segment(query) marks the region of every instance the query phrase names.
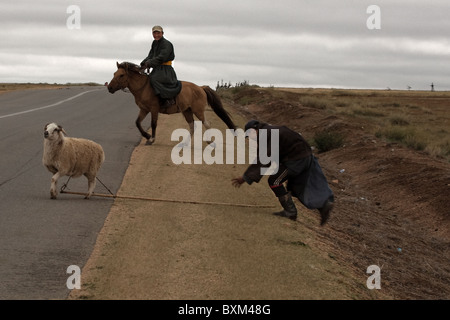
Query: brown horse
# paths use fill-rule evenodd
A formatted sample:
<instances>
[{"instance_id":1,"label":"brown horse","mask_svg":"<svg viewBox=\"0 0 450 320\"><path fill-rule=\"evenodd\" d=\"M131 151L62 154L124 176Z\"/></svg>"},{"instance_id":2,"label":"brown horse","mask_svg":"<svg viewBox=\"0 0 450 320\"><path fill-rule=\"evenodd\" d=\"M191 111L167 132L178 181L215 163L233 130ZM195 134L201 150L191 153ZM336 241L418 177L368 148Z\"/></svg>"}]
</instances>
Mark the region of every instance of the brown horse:
<instances>
[{"instance_id":1,"label":"brown horse","mask_svg":"<svg viewBox=\"0 0 450 320\"><path fill-rule=\"evenodd\" d=\"M108 86L109 93L113 93L120 89L128 88L135 98L135 103L139 106L140 110L138 117L136 120L136 125L143 137L147 139L147 144L152 144L155 140L155 134L157 123L159 113L172 114L182 112L189 125L191 134L192 135L194 131L194 115L200 120L207 129L211 127L205 116L205 109L208 104L219 118L231 129L236 128L228 112L224 109L220 99L216 92L208 86L199 86L190 82L182 81L182 87L181 91L176 98L176 104L164 109L160 108L159 100L150 84L149 75L142 73L138 65L128 62L124 62L120 64L116 63L118 68ZM141 123L148 114L151 113L151 121L152 133L151 135L142 128Z\"/></svg>"}]
</instances>

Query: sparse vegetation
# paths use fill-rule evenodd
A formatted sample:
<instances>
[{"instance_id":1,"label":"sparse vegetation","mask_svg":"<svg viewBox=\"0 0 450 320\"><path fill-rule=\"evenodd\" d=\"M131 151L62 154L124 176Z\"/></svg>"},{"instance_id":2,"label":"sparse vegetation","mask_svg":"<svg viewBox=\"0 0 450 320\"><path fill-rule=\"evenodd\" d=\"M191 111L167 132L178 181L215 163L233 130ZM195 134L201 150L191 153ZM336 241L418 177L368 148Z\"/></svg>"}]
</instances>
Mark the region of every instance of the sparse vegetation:
<instances>
[{"instance_id":1,"label":"sparse vegetation","mask_svg":"<svg viewBox=\"0 0 450 320\"><path fill-rule=\"evenodd\" d=\"M312 108L325 110L326 109L328 104L329 104L329 101L325 99L308 97L302 97L301 99L300 97L300 102L303 106Z\"/></svg>"},{"instance_id":2,"label":"sparse vegetation","mask_svg":"<svg viewBox=\"0 0 450 320\"><path fill-rule=\"evenodd\" d=\"M293 102L300 104L305 107L327 111L331 115L336 115L353 118L352 122L358 122L378 138L390 142L395 142L416 150L424 151L433 156L450 159L450 141L448 129L450 97L450 92L433 92L406 90L360 90L338 89L288 88L261 88L257 86L250 85L247 80L235 86L219 86L220 94L227 99L234 95L239 96L236 102L246 105L267 103L267 99L280 99L286 103ZM253 88L258 88L258 94L245 91ZM291 93L289 97L276 92ZM263 94L263 92L270 92L270 96ZM327 139L325 136L317 139Z\"/></svg>"},{"instance_id":3,"label":"sparse vegetation","mask_svg":"<svg viewBox=\"0 0 450 320\"><path fill-rule=\"evenodd\" d=\"M322 130L324 131L317 132L314 136L313 140L314 144L317 148L319 153L328 151L341 147L344 143L344 137L338 132L334 131Z\"/></svg>"},{"instance_id":4,"label":"sparse vegetation","mask_svg":"<svg viewBox=\"0 0 450 320\"><path fill-rule=\"evenodd\" d=\"M414 129L410 127L406 127L390 126L376 133L376 136L380 138L384 138L391 142L396 142L404 145L408 147L413 149L422 151L426 149L427 143L426 138L417 133Z\"/></svg>"},{"instance_id":5,"label":"sparse vegetation","mask_svg":"<svg viewBox=\"0 0 450 320\"><path fill-rule=\"evenodd\" d=\"M280 90L299 93L301 97L300 102L306 102L304 106L314 106L327 110L330 114L334 114L353 117L355 121L359 121L365 124L366 129L381 139L390 142L395 142L416 150L424 151L434 157L447 158L450 162L450 138L448 130L448 123L450 116L450 92L440 92L380 90L352 90L330 89L278 89Z\"/></svg>"}]
</instances>

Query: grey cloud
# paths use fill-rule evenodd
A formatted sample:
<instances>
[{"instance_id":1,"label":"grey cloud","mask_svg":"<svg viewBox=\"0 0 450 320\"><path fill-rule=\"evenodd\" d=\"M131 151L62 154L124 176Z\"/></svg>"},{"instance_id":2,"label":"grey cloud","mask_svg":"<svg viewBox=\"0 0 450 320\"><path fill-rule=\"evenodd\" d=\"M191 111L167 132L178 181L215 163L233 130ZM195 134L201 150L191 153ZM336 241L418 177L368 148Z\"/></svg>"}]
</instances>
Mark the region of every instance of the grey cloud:
<instances>
[{"instance_id":1,"label":"grey cloud","mask_svg":"<svg viewBox=\"0 0 450 320\"><path fill-rule=\"evenodd\" d=\"M370 30L365 26L369 15L365 9L374 2L367 0L311 0L299 1L283 0L209 1L203 0L151 2L143 0L129 2L117 1L76 1L81 10L81 30L69 30L65 24L69 14L65 11L72 1L24 1L0 4L2 50L0 54L0 81L15 81L75 82L88 79L97 82L108 81L115 68L115 61L130 61L138 63L147 55L152 40L151 28L155 23L165 27L165 36L174 43L176 56L175 63L176 72L186 80L214 85L220 79L234 83L245 80L258 84L349 87L404 88L409 84L414 88L427 89L430 81L439 82L443 88L450 89L448 60L450 45L447 34L450 29L450 21L447 17L450 7L447 0L439 0L431 2L399 0L395 1L379 0L375 2L381 9L381 30ZM36 64L41 61L50 64L43 73ZM10 74L12 65L21 67L15 69L15 74Z\"/></svg>"}]
</instances>

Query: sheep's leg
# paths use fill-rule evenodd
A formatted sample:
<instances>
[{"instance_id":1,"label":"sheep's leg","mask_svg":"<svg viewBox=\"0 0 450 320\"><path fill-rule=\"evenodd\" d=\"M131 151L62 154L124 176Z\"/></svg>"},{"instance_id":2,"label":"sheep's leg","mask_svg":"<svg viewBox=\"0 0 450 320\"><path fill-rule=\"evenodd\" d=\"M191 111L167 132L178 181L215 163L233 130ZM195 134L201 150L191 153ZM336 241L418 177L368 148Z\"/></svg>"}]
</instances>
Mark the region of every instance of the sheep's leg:
<instances>
[{"instance_id":1,"label":"sheep's leg","mask_svg":"<svg viewBox=\"0 0 450 320\"><path fill-rule=\"evenodd\" d=\"M85 197L85 199L90 199L90 198L92 195L96 185L96 177L88 176L87 175L88 183L88 193Z\"/></svg>"},{"instance_id":2,"label":"sheep's leg","mask_svg":"<svg viewBox=\"0 0 450 320\"><path fill-rule=\"evenodd\" d=\"M141 124L143 120L144 120L148 113L149 112L142 109L141 108L138 117L135 122L136 125L142 136L148 140L151 138L151 135L149 134L143 129Z\"/></svg>"},{"instance_id":3,"label":"sheep's leg","mask_svg":"<svg viewBox=\"0 0 450 320\"><path fill-rule=\"evenodd\" d=\"M56 199L57 197L57 180L59 179L60 175L59 171L58 173L57 171L52 177L51 181L50 196L51 199Z\"/></svg>"}]
</instances>

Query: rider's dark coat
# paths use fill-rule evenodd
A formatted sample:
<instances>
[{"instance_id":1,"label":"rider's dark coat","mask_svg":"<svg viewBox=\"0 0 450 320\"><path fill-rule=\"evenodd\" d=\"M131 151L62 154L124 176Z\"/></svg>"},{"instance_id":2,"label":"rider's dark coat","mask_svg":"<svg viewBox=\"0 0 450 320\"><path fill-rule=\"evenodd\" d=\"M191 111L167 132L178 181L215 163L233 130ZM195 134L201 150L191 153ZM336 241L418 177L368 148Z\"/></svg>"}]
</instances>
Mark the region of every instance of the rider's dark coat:
<instances>
[{"instance_id":1,"label":"rider's dark coat","mask_svg":"<svg viewBox=\"0 0 450 320\"><path fill-rule=\"evenodd\" d=\"M163 37L159 40L154 40L148 55L141 63L141 66L145 66L148 68L152 68L150 75L150 81L155 92L159 96L164 99L174 98L181 90L181 84L178 80L174 69L168 62L173 61L175 57L173 45L170 41Z\"/></svg>"}]
</instances>

